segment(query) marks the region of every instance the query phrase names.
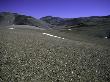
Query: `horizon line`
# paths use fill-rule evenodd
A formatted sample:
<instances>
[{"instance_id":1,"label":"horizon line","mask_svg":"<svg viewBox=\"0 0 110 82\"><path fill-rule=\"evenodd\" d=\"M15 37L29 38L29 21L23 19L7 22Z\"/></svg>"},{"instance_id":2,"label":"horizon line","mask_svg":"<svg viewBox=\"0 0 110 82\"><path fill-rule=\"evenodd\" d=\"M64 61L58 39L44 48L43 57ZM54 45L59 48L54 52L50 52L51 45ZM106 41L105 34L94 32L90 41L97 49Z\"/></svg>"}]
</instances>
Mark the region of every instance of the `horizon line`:
<instances>
[{"instance_id":1,"label":"horizon line","mask_svg":"<svg viewBox=\"0 0 110 82\"><path fill-rule=\"evenodd\" d=\"M15 13L21 15L30 16L34 18L39 19L43 17L51 16L52 17L57 17L65 19L72 18L80 18L93 17L97 17L106 16L110 16L110 14L106 15L95 15L85 16L73 17L63 17L59 16L47 15L41 17L37 17L30 15L22 13L17 12L5 11L0 11L0 13L10 13L14 14Z\"/></svg>"}]
</instances>

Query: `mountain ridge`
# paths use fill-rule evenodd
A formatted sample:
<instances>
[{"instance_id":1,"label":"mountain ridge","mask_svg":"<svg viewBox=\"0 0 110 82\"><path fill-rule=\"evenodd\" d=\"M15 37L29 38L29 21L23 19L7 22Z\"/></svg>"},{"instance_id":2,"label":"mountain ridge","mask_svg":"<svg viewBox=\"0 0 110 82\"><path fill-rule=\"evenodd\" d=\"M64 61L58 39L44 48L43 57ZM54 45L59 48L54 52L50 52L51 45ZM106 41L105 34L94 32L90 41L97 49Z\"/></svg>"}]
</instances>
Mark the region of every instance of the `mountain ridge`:
<instances>
[{"instance_id":1,"label":"mountain ridge","mask_svg":"<svg viewBox=\"0 0 110 82\"><path fill-rule=\"evenodd\" d=\"M44 27L44 25L47 29L48 28L50 24L48 24L44 21L42 21L31 16L22 15L17 13L3 12L1 12L0 15L0 25L3 26L14 25L12 24L19 25L27 25L39 27Z\"/></svg>"},{"instance_id":2,"label":"mountain ridge","mask_svg":"<svg viewBox=\"0 0 110 82\"><path fill-rule=\"evenodd\" d=\"M61 26L65 28L65 27L68 28L80 27L89 26L97 26L101 25L108 24L110 23L110 15L106 16L93 16L87 17L71 18L62 18L60 17L46 16L39 19L35 18L31 16L22 15L17 13L4 12L0 12L0 25L3 26L14 25L12 24L19 25L27 25L39 27L44 28L54 28L52 27L56 28L60 28L58 27Z\"/></svg>"},{"instance_id":3,"label":"mountain ridge","mask_svg":"<svg viewBox=\"0 0 110 82\"><path fill-rule=\"evenodd\" d=\"M110 21L110 15L106 16L94 16L86 17L72 18L65 18L55 17L49 16L43 17L40 19L50 24L58 26L60 25L61 26L73 26L74 28L74 25L85 26L91 26L100 24L105 23L109 23Z\"/></svg>"}]
</instances>

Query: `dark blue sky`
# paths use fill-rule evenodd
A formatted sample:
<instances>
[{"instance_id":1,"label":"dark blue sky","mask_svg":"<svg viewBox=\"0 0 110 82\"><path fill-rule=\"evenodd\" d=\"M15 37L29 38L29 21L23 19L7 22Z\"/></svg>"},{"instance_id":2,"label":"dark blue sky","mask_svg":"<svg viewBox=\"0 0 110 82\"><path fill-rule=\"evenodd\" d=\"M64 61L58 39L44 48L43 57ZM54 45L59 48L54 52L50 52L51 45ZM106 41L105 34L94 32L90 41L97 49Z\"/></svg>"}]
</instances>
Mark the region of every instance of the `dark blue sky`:
<instances>
[{"instance_id":1,"label":"dark blue sky","mask_svg":"<svg viewBox=\"0 0 110 82\"><path fill-rule=\"evenodd\" d=\"M45 16L49 16L47 15L62 17L66 18L75 17L82 17L93 16L97 16L110 15L110 0L0 0L0 12L4 11L15 12L22 14L33 16L37 18L38 18Z\"/></svg>"}]
</instances>

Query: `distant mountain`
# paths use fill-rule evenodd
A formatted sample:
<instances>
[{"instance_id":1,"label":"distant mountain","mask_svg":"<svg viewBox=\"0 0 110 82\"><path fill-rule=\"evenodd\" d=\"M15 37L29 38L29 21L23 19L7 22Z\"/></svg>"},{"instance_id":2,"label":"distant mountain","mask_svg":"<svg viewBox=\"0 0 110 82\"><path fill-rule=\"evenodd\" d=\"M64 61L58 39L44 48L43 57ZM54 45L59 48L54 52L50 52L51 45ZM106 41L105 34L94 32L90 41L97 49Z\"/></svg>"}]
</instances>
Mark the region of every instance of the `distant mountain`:
<instances>
[{"instance_id":1,"label":"distant mountain","mask_svg":"<svg viewBox=\"0 0 110 82\"><path fill-rule=\"evenodd\" d=\"M61 18L57 17L47 16L40 19L48 23L53 25L60 26L73 27L78 27L82 26L80 27L85 26L95 26L105 24L110 24L110 15L106 16L95 16L87 17L73 18Z\"/></svg>"},{"instance_id":2,"label":"distant mountain","mask_svg":"<svg viewBox=\"0 0 110 82\"><path fill-rule=\"evenodd\" d=\"M43 27L47 28L50 27L50 24L49 24L44 21L42 21L33 17L30 16L22 15L15 13L5 12L1 12L0 15L0 25L3 26L15 24L16 25L28 25L32 26Z\"/></svg>"},{"instance_id":3,"label":"distant mountain","mask_svg":"<svg viewBox=\"0 0 110 82\"><path fill-rule=\"evenodd\" d=\"M39 19L42 20L52 25L59 25L65 20L62 18L58 17L46 16L47 17L43 17Z\"/></svg>"},{"instance_id":4,"label":"distant mountain","mask_svg":"<svg viewBox=\"0 0 110 82\"><path fill-rule=\"evenodd\" d=\"M95 26L104 25L108 25L106 24L110 25L110 15L106 16L94 16L88 17L72 18L62 18L58 17L46 16L39 19L34 18L34 17L23 15L18 14L18 13L2 12L0 14L0 26L5 26L14 24L17 25L27 25L39 27L44 28L66 28L64 27L69 28L80 27Z\"/></svg>"}]
</instances>

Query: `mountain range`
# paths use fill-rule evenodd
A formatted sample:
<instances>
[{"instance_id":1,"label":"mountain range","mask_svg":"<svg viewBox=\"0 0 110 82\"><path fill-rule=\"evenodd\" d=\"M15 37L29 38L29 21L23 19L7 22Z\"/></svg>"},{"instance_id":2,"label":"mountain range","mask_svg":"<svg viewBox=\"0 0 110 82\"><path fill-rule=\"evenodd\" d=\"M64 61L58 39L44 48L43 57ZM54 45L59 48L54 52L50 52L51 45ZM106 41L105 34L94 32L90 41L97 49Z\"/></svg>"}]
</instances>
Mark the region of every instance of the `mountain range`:
<instances>
[{"instance_id":1,"label":"mountain range","mask_svg":"<svg viewBox=\"0 0 110 82\"><path fill-rule=\"evenodd\" d=\"M50 24L60 26L68 26L66 27L70 26L68 27L82 26L92 26L105 24L109 24L110 22L110 15L106 16L96 16L86 17L72 18L65 18L55 17L49 16L43 17L40 19Z\"/></svg>"},{"instance_id":2,"label":"mountain range","mask_svg":"<svg viewBox=\"0 0 110 82\"><path fill-rule=\"evenodd\" d=\"M57 28L56 26L71 27L71 28L76 27L88 26L92 26L101 25L110 24L110 15L106 16L95 16L87 17L71 18L62 18L58 17L46 16L39 19L34 18L34 17L23 15L18 14L18 13L2 12L0 14L0 25L2 25L2 26L15 24L16 25L27 25L39 27L43 27L47 28L51 27L55 27Z\"/></svg>"},{"instance_id":3,"label":"mountain range","mask_svg":"<svg viewBox=\"0 0 110 82\"><path fill-rule=\"evenodd\" d=\"M29 16L23 15L16 13L5 12L1 12L0 15L0 82L110 82L110 15L106 16L93 16L89 17L69 18L64 18L48 16L43 17L39 19Z\"/></svg>"}]
</instances>

